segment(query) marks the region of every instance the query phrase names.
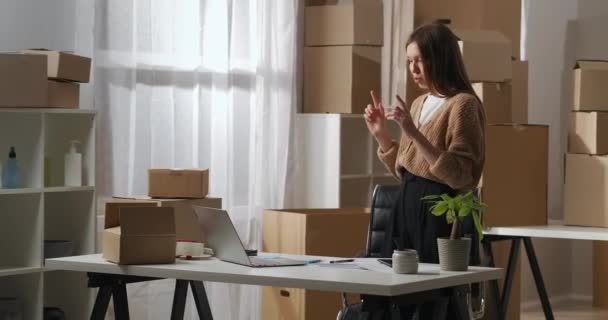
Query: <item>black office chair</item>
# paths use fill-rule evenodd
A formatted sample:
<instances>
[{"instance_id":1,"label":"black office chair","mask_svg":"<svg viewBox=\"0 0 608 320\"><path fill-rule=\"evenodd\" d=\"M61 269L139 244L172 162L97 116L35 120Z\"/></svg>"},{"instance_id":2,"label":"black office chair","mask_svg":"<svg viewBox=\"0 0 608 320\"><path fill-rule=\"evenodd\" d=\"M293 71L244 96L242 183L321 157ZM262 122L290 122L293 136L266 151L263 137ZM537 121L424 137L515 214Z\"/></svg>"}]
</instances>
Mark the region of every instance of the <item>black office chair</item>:
<instances>
[{"instance_id":1,"label":"black office chair","mask_svg":"<svg viewBox=\"0 0 608 320\"><path fill-rule=\"evenodd\" d=\"M392 210L394 205L397 200L399 189L399 185L376 185L372 197L369 228L366 252L365 257L378 258L385 256L386 240L386 234L389 228ZM476 283L471 285L471 292L467 298L470 314L472 319L478 319L482 318L485 312L485 283ZM478 237L471 218L464 222L464 230L473 230L469 235L472 239L470 265L480 265L480 249Z\"/></svg>"}]
</instances>

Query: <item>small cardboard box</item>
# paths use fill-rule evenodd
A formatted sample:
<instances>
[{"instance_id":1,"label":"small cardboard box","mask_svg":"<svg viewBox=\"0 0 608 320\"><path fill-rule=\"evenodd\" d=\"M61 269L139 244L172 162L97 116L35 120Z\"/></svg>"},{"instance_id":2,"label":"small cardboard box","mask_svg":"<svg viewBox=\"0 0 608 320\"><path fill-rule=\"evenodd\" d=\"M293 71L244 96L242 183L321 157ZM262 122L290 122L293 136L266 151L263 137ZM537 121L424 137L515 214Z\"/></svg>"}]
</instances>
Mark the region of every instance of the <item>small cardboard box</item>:
<instances>
[{"instance_id":1,"label":"small cardboard box","mask_svg":"<svg viewBox=\"0 0 608 320\"><path fill-rule=\"evenodd\" d=\"M205 198L208 193L209 171L201 169L149 169L148 175L149 181L148 196L155 198Z\"/></svg>"},{"instance_id":2,"label":"small cardboard box","mask_svg":"<svg viewBox=\"0 0 608 320\"><path fill-rule=\"evenodd\" d=\"M512 122L515 123L524 124L528 123L528 62L526 61L512 60L512 76L511 87L512 97L511 101L512 105Z\"/></svg>"},{"instance_id":3,"label":"small cardboard box","mask_svg":"<svg viewBox=\"0 0 608 320\"><path fill-rule=\"evenodd\" d=\"M371 102L369 94L370 89L380 93L381 81L381 47L363 46L331 46L327 47L304 47L304 86L303 113L351 113L362 114L366 106Z\"/></svg>"},{"instance_id":4,"label":"small cardboard box","mask_svg":"<svg viewBox=\"0 0 608 320\"><path fill-rule=\"evenodd\" d=\"M579 60L576 64L574 70L574 110L579 111L608 111L608 82L608 61Z\"/></svg>"},{"instance_id":5,"label":"small cardboard box","mask_svg":"<svg viewBox=\"0 0 608 320\"><path fill-rule=\"evenodd\" d=\"M155 199L145 196L116 196L110 201L114 203L120 203L130 205L140 203L148 205L152 204L159 207L169 207L174 209L176 236L178 240L182 240L203 241L204 238L198 225L193 211L192 206L197 206L221 209L222 205L222 198L188 199Z\"/></svg>"},{"instance_id":6,"label":"small cardboard box","mask_svg":"<svg viewBox=\"0 0 608 320\"><path fill-rule=\"evenodd\" d=\"M488 207L483 218L483 222L486 227L501 226L546 225L548 217L548 126L540 125L527 125L496 124L486 126L486 157L485 166L481 183L481 197Z\"/></svg>"},{"instance_id":7,"label":"small cardboard box","mask_svg":"<svg viewBox=\"0 0 608 320\"><path fill-rule=\"evenodd\" d=\"M571 112L569 115L568 152L572 153L593 154L608 154L608 112Z\"/></svg>"},{"instance_id":8,"label":"small cardboard box","mask_svg":"<svg viewBox=\"0 0 608 320\"><path fill-rule=\"evenodd\" d=\"M342 257L352 257L365 252L369 222L369 209L361 208L345 209L298 209L268 210L264 211L263 240L263 251L280 253L310 255ZM262 318L266 320L279 320L283 319L300 320L334 319L341 305L340 293L325 292L300 289L264 287L262 301ZM357 301L351 297L348 301Z\"/></svg>"},{"instance_id":9,"label":"small cardboard box","mask_svg":"<svg viewBox=\"0 0 608 320\"><path fill-rule=\"evenodd\" d=\"M518 58L520 57L520 43L522 10L521 5L521 1L515 0L500 1L494 0L414 0L414 22L415 26L436 21L441 19L450 21L450 27L461 29L482 30L496 30L503 34L513 43L512 50L508 55Z\"/></svg>"},{"instance_id":10,"label":"small cardboard box","mask_svg":"<svg viewBox=\"0 0 608 320\"><path fill-rule=\"evenodd\" d=\"M47 107L64 108L79 108L79 90L80 88L78 83L71 82L61 81L48 80L48 100Z\"/></svg>"},{"instance_id":11,"label":"small cardboard box","mask_svg":"<svg viewBox=\"0 0 608 320\"><path fill-rule=\"evenodd\" d=\"M353 0L352 3L339 5L310 6L305 8L305 46L311 46L357 45L383 46L383 12L382 1L374 0Z\"/></svg>"},{"instance_id":12,"label":"small cardboard box","mask_svg":"<svg viewBox=\"0 0 608 320\"><path fill-rule=\"evenodd\" d=\"M43 55L47 57L47 76L48 78L79 82L88 83L90 77L91 59L89 58L69 53L45 49L30 49L22 51L23 53L32 54Z\"/></svg>"},{"instance_id":13,"label":"small cardboard box","mask_svg":"<svg viewBox=\"0 0 608 320\"><path fill-rule=\"evenodd\" d=\"M176 239L173 208L157 207L153 204L146 205L139 203L130 205L111 203L106 203L105 227L102 236L102 255L104 259L121 265L138 264L162 264L175 262Z\"/></svg>"},{"instance_id":14,"label":"small cardboard box","mask_svg":"<svg viewBox=\"0 0 608 320\"><path fill-rule=\"evenodd\" d=\"M512 105L511 101L512 97L512 90L511 83L507 82L498 83L490 82L484 82L482 83L474 83L473 88L478 96L482 101L486 117L486 121L488 124L497 123L510 123L512 118Z\"/></svg>"},{"instance_id":15,"label":"small cardboard box","mask_svg":"<svg viewBox=\"0 0 608 320\"><path fill-rule=\"evenodd\" d=\"M569 225L595 227L608 227L608 197L606 197L608 190L608 175L604 174L608 171L608 156L604 155L566 154L566 161L565 183L564 198L564 224Z\"/></svg>"},{"instance_id":16,"label":"small cardboard box","mask_svg":"<svg viewBox=\"0 0 608 320\"><path fill-rule=\"evenodd\" d=\"M47 61L43 56L14 53L2 53L0 56L0 107L42 107L46 106L48 97L48 90L46 70L47 66Z\"/></svg>"},{"instance_id":17,"label":"small cardboard box","mask_svg":"<svg viewBox=\"0 0 608 320\"><path fill-rule=\"evenodd\" d=\"M497 31L485 30L462 30L454 29L453 31L459 40L459 44L467 73L471 82L503 82L512 79L511 50L511 41Z\"/></svg>"}]
</instances>

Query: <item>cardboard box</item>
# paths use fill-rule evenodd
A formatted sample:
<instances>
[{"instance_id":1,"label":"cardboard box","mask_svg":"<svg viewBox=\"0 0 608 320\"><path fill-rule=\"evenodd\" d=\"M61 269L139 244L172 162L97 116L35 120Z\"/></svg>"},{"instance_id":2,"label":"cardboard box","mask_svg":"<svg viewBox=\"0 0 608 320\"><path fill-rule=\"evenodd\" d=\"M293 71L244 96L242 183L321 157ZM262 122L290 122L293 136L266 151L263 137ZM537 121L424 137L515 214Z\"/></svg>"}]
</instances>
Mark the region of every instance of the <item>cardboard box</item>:
<instances>
[{"instance_id":1,"label":"cardboard box","mask_svg":"<svg viewBox=\"0 0 608 320\"><path fill-rule=\"evenodd\" d=\"M263 239L263 251L272 252L326 256L352 257L365 252L367 240L367 233L369 222L369 209L300 209L268 210L264 212ZM293 320L334 319L341 306L340 293L334 293L299 289L263 287L262 319L269 320L288 319ZM348 301L356 301L356 296L351 296Z\"/></svg>"},{"instance_id":2,"label":"cardboard box","mask_svg":"<svg viewBox=\"0 0 608 320\"><path fill-rule=\"evenodd\" d=\"M593 241L593 263L592 267L593 277L593 298L592 303L593 307L605 309L608 308L608 286L605 284L608 283L608 273L606 273L608 266L608 242L602 241Z\"/></svg>"},{"instance_id":3,"label":"cardboard box","mask_svg":"<svg viewBox=\"0 0 608 320\"><path fill-rule=\"evenodd\" d=\"M454 34L458 37L459 43L468 77L471 82L503 82L512 78L511 51L511 41L497 31L485 30L465 30L453 29Z\"/></svg>"},{"instance_id":4,"label":"cardboard box","mask_svg":"<svg viewBox=\"0 0 608 320\"><path fill-rule=\"evenodd\" d=\"M46 59L40 56L15 53L2 53L0 56L0 107L44 107L47 103L48 96L47 91Z\"/></svg>"},{"instance_id":5,"label":"cardboard box","mask_svg":"<svg viewBox=\"0 0 608 320\"><path fill-rule=\"evenodd\" d=\"M149 169L148 174L149 181L148 190L148 196L158 198L204 198L208 195L209 171L201 169Z\"/></svg>"},{"instance_id":6,"label":"cardboard box","mask_svg":"<svg viewBox=\"0 0 608 320\"><path fill-rule=\"evenodd\" d=\"M569 117L568 148L568 152L572 153L593 154L608 154L608 113L604 112L570 112Z\"/></svg>"},{"instance_id":7,"label":"cardboard box","mask_svg":"<svg viewBox=\"0 0 608 320\"><path fill-rule=\"evenodd\" d=\"M488 207L482 219L485 227L502 226L541 225L547 224L548 212L547 206L548 196L548 126L540 125L524 125L497 124L486 126L486 161L481 184L481 197Z\"/></svg>"},{"instance_id":8,"label":"cardboard box","mask_svg":"<svg viewBox=\"0 0 608 320\"><path fill-rule=\"evenodd\" d=\"M336 5L314 6L306 7L305 12L305 46L359 45L383 46L383 10L382 1L374 0L353 0L350 4Z\"/></svg>"},{"instance_id":9,"label":"cardboard box","mask_svg":"<svg viewBox=\"0 0 608 320\"><path fill-rule=\"evenodd\" d=\"M579 154L566 154L566 161L564 205L565 209L564 214L564 224L569 225L595 227L608 227L608 197L606 197L608 190L608 177L605 173L608 169L608 156L604 155L603 156Z\"/></svg>"},{"instance_id":10,"label":"cardboard box","mask_svg":"<svg viewBox=\"0 0 608 320\"><path fill-rule=\"evenodd\" d=\"M512 115L512 99L512 92L511 83L507 82L498 83L492 82L484 82L482 83L474 83L473 88L478 96L482 101L486 117L486 122L490 124L495 123L511 123Z\"/></svg>"},{"instance_id":11,"label":"cardboard box","mask_svg":"<svg viewBox=\"0 0 608 320\"><path fill-rule=\"evenodd\" d=\"M522 14L521 1L471 0L415 0L414 9L414 22L415 26L436 21L440 19L450 19L450 27L462 29L483 30L495 30L500 32L506 36L513 44L511 51L509 55L518 58L520 57L521 18Z\"/></svg>"},{"instance_id":12,"label":"cardboard box","mask_svg":"<svg viewBox=\"0 0 608 320\"><path fill-rule=\"evenodd\" d=\"M332 46L328 47L304 47L304 84L303 113L352 113L363 114L365 107L372 101L369 95L370 89L380 93L381 81L381 48L368 46Z\"/></svg>"},{"instance_id":13,"label":"cardboard box","mask_svg":"<svg viewBox=\"0 0 608 320\"><path fill-rule=\"evenodd\" d=\"M79 99L80 98L79 91L80 88L78 83L62 81L47 80L48 88L48 98L47 107L66 108L79 108Z\"/></svg>"},{"instance_id":14,"label":"cardboard box","mask_svg":"<svg viewBox=\"0 0 608 320\"><path fill-rule=\"evenodd\" d=\"M192 206L200 206L221 209L222 205L222 198L188 199L155 199L144 196L116 196L110 201L114 203L131 204L143 203L148 205L152 204L159 207L169 207L174 209L175 224L176 236L178 240L190 240L202 242L204 238L198 225L193 211Z\"/></svg>"},{"instance_id":15,"label":"cardboard box","mask_svg":"<svg viewBox=\"0 0 608 320\"><path fill-rule=\"evenodd\" d=\"M512 60L512 79L511 84L512 100L512 122L515 123L524 124L528 123L528 62L526 61Z\"/></svg>"},{"instance_id":16,"label":"cardboard box","mask_svg":"<svg viewBox=\"0 0 608 320\"><path fill-rule=\"evenodd\" d=\"M589 111L608 111L608 90L605 89L608 87L608 61L579 60L576 64L574 70L574 110Z\"/></svg>"},{"instance_id":17,"label":"cardboard box","mask_svg":"<svg viewBox=\"0 0 608 320\"><path fill-rule=\"evenodd\" d=\"M44 49L31 49L22 51L24 53L42 55L47 57L47 74L48 78L58 79L68 81L73 81L77 82L88 83L90 77L91 59L89 58L69 53Z\"/></svg>"},{"instance_id":18,"label":"cardboard box","mask_svg":"<svg viewBox=\"0 0 608 320\"><path fill-rule=\"evenodd\" d=\"M162 264L175 262L176 241L173 208L160 208L152 204L135 203L131 205L106 203L105 227L102 236L102 257L107 260L121 265L138 264Z\"/></svg>"}]
</instances>

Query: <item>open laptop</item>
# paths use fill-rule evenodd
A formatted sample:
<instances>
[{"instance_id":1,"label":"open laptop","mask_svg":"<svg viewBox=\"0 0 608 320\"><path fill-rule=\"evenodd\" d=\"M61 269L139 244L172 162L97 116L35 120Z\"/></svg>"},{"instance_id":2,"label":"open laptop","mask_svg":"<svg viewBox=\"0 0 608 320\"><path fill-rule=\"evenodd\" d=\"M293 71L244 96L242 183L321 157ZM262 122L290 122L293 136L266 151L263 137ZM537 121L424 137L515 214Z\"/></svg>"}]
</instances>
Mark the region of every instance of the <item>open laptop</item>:
<instances>
[{"instance_id":1,"label":"open laptop","mask_svg":"<svg viewBox=\"0 0 608 320\"><path fill-rule=\"evenodd\" d=\"M223 210L196 206L193 207L199 226L206 237L205 245L213 249L215 256L221 260L251 267L270 267L307 265L306 261L281 258L266 259L253 256L248 256L235 228L227 212Z\"/></svg>"}]
</instances>

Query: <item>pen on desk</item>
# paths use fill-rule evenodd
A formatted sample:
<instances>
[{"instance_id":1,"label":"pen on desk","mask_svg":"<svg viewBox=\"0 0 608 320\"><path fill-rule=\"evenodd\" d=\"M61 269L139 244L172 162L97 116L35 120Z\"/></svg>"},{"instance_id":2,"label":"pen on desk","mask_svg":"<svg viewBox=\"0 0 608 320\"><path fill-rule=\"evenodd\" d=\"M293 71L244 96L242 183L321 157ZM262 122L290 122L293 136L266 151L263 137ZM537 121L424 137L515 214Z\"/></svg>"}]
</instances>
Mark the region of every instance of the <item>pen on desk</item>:
<instances>
[{"instance_id":1,"label":"pen on desk","mask_svg":"<svg viewBox=\"0 0 608 320\"><path fill-rule=\"evenodd\" d=\"M356 261L353 259L345 259L341 260L334 260L328 262L330 263L339 263L352 262Z\"/></svg>"}]
</instances>

